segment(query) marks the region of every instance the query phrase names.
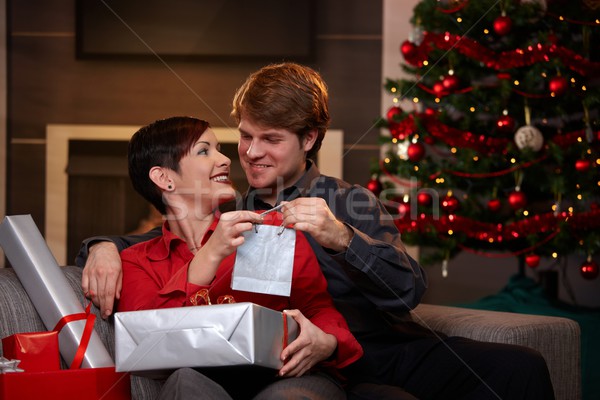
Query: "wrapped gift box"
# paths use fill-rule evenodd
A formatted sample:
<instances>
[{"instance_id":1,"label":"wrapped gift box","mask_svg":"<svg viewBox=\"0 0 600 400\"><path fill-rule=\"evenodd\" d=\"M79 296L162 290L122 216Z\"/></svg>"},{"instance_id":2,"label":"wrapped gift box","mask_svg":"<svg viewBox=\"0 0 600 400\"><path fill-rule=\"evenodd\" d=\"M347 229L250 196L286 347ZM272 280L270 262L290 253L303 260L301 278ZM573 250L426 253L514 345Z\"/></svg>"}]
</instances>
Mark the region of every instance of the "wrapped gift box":
<instances>
[{"instance_id":1,"label":"wrapped gift box","mask_svg":"<svg viewBox=\"0 0 600 400\"><path fill-rule=\"evenodd\" d=\"M241 303L123 312L114 314L115 330L115 354L117 371L158 371L186 367L204 367L246 365L255 365L277 369L281 368L280 354L284 347L298 336L298 325L292 318L282 313L251 303Z\"/></svg>"},{"instance_id":2,"label":"wrapped gift box","mask_svg":"<svg viewBox=\"0 0 600 400\"><path fill-rule=\"evenodd\" d=\"M76 369L41 372L19 372L0 374L0 399L7 399L32 400L47 399L107 400L129 400L131 396L129 375L125 373L116 373L113 367L108 368Z\"/></svg>"},{"instance_id":3,"label":"wrapped gift box","mask_svg":"<svg viewBox=\"0 0 600 400\"><path fill-rule=\"evenodd\" d=\"M0 226L0 243L15 272L31 300L44 324L48 330L54 330L58 322L65 317L76 314L83 314L84 310L76 295L59 266L30 215L17 215L15 216L6 216ZM86 327L86 319L70 321L60 330L59 337L60 352L66 363L70 365L75 358L78 348ZM83 356L82 367L89 368L112 367L114 363L109 353L96 332L92 331L86 350Z\"/></svg>"},{"instance_id":4,"label":"wrapped gift box","mask_svg":"<svg viewBox=\"0 0 600 400\"><path fill-rule=\"evenodd\" d=\"M2 339L2 351L5 358L20 360L19 368L21 368L28 372L49 371L60 370L60 361L58 343L58 335L56 331L51 331L47 332L17 333Z\"/></svg>"}]
</instances>

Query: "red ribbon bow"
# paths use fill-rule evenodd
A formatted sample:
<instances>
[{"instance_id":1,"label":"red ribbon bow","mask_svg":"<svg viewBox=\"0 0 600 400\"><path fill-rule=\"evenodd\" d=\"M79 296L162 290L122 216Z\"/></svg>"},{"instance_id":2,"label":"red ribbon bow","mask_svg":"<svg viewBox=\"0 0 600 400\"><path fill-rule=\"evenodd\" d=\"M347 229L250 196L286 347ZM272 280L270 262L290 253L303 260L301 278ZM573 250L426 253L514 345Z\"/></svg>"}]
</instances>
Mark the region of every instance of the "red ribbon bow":
<instances>
[{"instance_id":1,"label":"red ribbon bow","mask_svg":"<svg viewBox=\"0 0 600 400\"><path fill-rule=\"evenodd\" d=\"M83 332L79 345L74 358L70 366L70 369L79 369L83 361L83 358L90 340L96 316L90 312L91 308L91 301L85 309L85 313L78 313L65 316L60 319L53 330L59 333L65 325L71 322L85 319L86 323Z\"/></svg>"}]
</instances>

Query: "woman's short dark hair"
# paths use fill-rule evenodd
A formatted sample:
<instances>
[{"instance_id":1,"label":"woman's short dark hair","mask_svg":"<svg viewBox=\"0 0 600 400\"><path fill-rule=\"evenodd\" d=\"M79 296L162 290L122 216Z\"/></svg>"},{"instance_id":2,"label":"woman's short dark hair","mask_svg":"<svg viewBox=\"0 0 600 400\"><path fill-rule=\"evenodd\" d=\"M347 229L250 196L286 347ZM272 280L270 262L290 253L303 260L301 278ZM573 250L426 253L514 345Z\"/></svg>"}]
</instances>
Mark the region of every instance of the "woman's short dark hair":
<instances>
[{"instance_id":1,"label":"woman's short dark hair","mask_svg":"<svg viewBox=\"0 0 600 400\"><path fill-rule=\"evenodd\" d=\"M245 117L264 127L286 129L296 134L301 141L307 133L313 130L317 130L317 137L313 147L307 153L307 158L315 158L319 150L330 121L327 86L317 71L305 66L290 62L286 63L268 65L250 75L234 96L233 105L231 114L238 123Z\"/></svg>"},{"instance_id":2,"label":"woman's short dark hair","mask_svg":"<svg viewBox=\"0 0 600 400\"><path fill-rule=\"evenodd\" d=\"M128 164L129 174L133 187L162 214L166 215L166 206L162 198L162 192L149 177L149 173L152 167L157 166L168 168L179 173L179 162L189 151L209 126L208 122L190 117L172 117L166 119L158 120L138 130L129 141L128 150Z\"/></svg>"}]
</instances>

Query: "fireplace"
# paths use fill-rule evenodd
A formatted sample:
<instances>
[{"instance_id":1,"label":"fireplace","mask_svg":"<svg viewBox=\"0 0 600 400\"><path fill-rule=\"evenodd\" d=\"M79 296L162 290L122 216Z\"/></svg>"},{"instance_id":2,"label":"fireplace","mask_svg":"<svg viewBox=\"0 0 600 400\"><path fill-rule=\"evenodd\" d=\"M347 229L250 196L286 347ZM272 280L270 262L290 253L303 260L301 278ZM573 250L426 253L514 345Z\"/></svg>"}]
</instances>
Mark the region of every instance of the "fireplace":
<instances>
[{"instance_id":1,"label":"fireplace","mask_svg":"<svg viewBox=\"0 0 600 400\"><path fill-rule=\"evenodd\" d=\"M128 140L140 126L116 125L53 125L47 125L45 238L52 252L60 265L72 264L81 240L90 236L111 234L122 235L136 230L143 221L152 217L151 207L132 189L127 173L126 149ZM343 132L339 130L330 130L325 137L317 161L321 171L328 175L342 178ZM239 191L245 190L245 179L237 158L238 131L231 128L213 128L222 146L222 151L232 159L231 178Z\"/></svg>"}]
</instances>

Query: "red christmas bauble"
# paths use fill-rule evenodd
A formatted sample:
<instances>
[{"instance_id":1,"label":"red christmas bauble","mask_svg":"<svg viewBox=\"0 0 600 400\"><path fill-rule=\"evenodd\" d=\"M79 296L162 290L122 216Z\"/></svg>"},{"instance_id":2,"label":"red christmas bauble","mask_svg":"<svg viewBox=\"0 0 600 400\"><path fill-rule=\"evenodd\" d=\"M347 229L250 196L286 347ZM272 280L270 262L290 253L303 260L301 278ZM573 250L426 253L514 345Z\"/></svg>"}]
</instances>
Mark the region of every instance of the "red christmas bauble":
<instances>
[{"instance_id":1,"label":"red christmas bauble","mask_svg":"<svg viewBox=\"0 0 600 400\"><path fill-rule=\"evenodd\" d=\"M529 254L525 257L525 261L527 265L531 268L536 268L539 264L540 260L540 256L536 254L532 253L533 254Z\"/></svg>"},{"instance_id":2,"label":"red christmas bauble","mask_svg":"<svg viewBox=\"0 0 600 400\"><path fill-rule=\"evenodd\" d=\"M398 208L399 217L401 218L405 218L410 216L411 209L410 208L410 203L402 202L400 202Z\"/></svg>"},{"instance_id":3,"label":"red christmas bauble","mask_svg":"<svg viewBox=\"0 0 600 400\"><path fill-rule=\"evenodd\" d=\"M525 194L523 192L519 191L515 191L511 193L510 193L508 197L508 200L509 204L513 210L517 210L521 209L525 207L527 203L527 199Z\"/></svg>"},{"instance_id":4,"label":"red christmas bauble","mask_svg":"<svg viewBox=\"0 0 600 400\"><path fill-rule=\"evenodd\" d=\"M449 91L453 91L457 89L459 87L460 83L459 78L454 75L448 75L442 80L442 84L445 89Z\"/></svg>"},{"instance_id":5,"label":"red christmas bauble","mask_svg":"<svg viewBox=\"0 0 600 400\"><path fill-rule=\"evenodd\" d=\"M417 162L421 161L424 157L425 153L425 148L423 144L419 142L415 143L412 143L408 146L407 151L407 156L409 160L413 162Z\"/></svg>"},{"instance_id":6,"label":"red christmas bauble","mask_svg":"<svg viewBox=\"0 0 600 400\"><path fill-rule=\"evenodd\" d=\"M373 178L366 184L367 189L374 193L376 196L380 196L379 195L383 189L382 183L380 182L378 178Z\"/></svg>"},{"instance_id":7,"label":"red christmas bauble","mask_svg":"<svg viewBox=\"0 0 600 400\"><path fill-rule=\"evenodd\" d=\"M494 20L493 25L494 30L497 34L502 36L507 34L511 31L512 25L512 20L507 16L499 16Z\"/></svg>"},{"instance_id":8,"label":"red christmas bauble","mask_svg":"<svg viewBox=\"0 0 600 400\"><path fill-rule=\"evenodd\" d=\"M396 120L395 117L400 115L402 114L402 110L400 107L394 106L388 109L386 116L389 122L390 121L394 121Z\"/></svg>"},{"instance_id":9,"label":"red christmas bauble","mask_svg":"<svg viewBox=\"0 0 600 400\"><path fill-rule=\"evenodd\" d=\"M432 197L429 193L425 192L419 192L417 195L417 203L422 206L430 206L432 203Z\"/></svg>"},{"instance_id":10,"label":"red christmas bauble","mask_svg":"<svg viewBox=\"0 0 600 400\"><path fill-rule=\"evenodd\" d=\"M490 199L487 204L487 208L491 211L494 212L499 211L502 205L500 200L498 199Z\"/></svg>"},{"instance_id":11,"label":"red christmas bauble","mask_svg":"<svg viewBox=\"0 0 600 400\"><path fill-rule=\"evenodd\" d=\"M586 159L580 159L575 161L575 169L580 172L584 172L588 171L591 167L591 161Z\"/></svg>"},{"instance_id":12,"label":"red christmas bauble","mask_svg":"<svg viewBox=\"0 0 600 400\"><path fill-rule=\"evenodd\" d=\"M580 267L580 272L584 279L591 280L597 278L599 274L599 267L597 263L595 261L591 260L592 261L587 261L583 263Z\"/></svg>"},{"instance_id":13,"label":"red christmas bauble","mask_svg":"<svg viewBox=\"0 0 600 400\"><path fill-rule=\"evenodd\" d=\"M444 94L445 90L444 86L442 82L436 82L433 86L432 88L434 93L437 95L435 96L440 96Z\"/></svg>"},{"instance_id":14,"label":"red christmas bauble","mask_svg":"<svg viewBox=\"0 0 600 400\"><path fill-rule=\"evenodd\" d=\"M413 43L407 40L401 44L400 48L401 52L405 58L411 58L415 56L417 52L417 46Z\"/></svg>"},{"instance_id":15,"label":"red christmas bauble","mask_svg":"<svg viewBox=\"0 0 600 400\"><path fill-rule=\"evenodd\" d=\"M511 117L507 115L503 115L498 119L496 123L497 127L497 131L502 134L510 134L514 131L515 125L515 120Z\"/></svg>"},{"instance_id":16,"label":"red christmas bauble","mask_svg":"<svg viewBox=\"0 0 600 400\"><path fill-rule=\"evenodd\" d=\"M451 195L443 198L441 202L441 208L445 211L450 214L454 213L460 206L459 200L455 197L455 196Z\"/></svg>"},{"instance_id":17,"label":"red christmas bauble","mask_svg":"<svg viewBox=\"0 0 600 400\"><path fill-rule=\"evenodd\" d=\"M565 93L568 87L568 82L566 78L562 76L555 76L550 79L549 84L549 88L550 92L555 94L555 95L559 96Z\"/></svg>"}]
</instances>

